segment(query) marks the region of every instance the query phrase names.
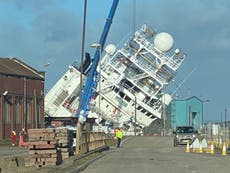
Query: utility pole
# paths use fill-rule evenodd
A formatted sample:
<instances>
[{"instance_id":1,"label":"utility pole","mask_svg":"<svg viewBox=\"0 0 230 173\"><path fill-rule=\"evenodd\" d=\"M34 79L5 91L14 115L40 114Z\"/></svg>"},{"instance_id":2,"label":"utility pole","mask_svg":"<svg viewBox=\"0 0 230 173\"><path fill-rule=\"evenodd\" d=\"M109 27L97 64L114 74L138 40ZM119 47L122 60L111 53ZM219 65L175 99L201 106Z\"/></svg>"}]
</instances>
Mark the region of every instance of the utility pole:
<instances>
[{"instance_id":1,"label":"utility pole","mask_svg":"<svg viewBox=\"0 0 230 173\"><path fill-rule=\"evenodd\" d=\"M86 22L86 18L87 4L87 0L84 0L84 16L83 20L82 37L82 42L81 59L81 67L80 71L81 69L80 80L80 89L81 93L80 93L78 109L79 114L76 126L76 138L77 144L76 149L76 153L79 154L81 153L81 132L80 115L81 101L82 97L83 83L83 69L84 53L85 38Z\"/></svg>"},{"instance_id":2,"label":"utility pole","mask_svg":"<svg viewBox=\"0 0 230 173\"><path fill-rule=\"evenodd\" d=\"M226 136L227 130L226 131L227 128L227 108L225 108L225 143L227 140L227 134Z\"/></svg>"}]
</instances>

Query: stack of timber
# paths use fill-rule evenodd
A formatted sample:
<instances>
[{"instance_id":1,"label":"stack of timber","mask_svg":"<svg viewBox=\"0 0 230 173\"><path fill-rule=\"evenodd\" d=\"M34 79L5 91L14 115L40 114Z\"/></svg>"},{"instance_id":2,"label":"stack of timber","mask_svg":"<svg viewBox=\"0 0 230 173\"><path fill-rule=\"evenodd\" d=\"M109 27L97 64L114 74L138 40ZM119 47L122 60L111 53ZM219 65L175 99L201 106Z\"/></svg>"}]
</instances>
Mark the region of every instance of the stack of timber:
<instances>
[{"instance_id":1,"label":"stack of timber","mask_svg":"<svg viewBox=\"0 0 230 173\"><path fill-rule=\"evenodd\" d=\"M27 161L25 163L26 166L34 166L41 167L47 165L56 165L57 158L56 145L55 134L55 130L51 128L49 129L28 129L29 143L29 157Z\"/></svg>"},{"instance_id":2,"label":"stack of timber","mask_svg":"<svg viewBox=\"0 0 230 173\"><path fill-rule=\"evenodd\" d=\"M69 158L69 156L70 156L74 155L73 142L73 132L67 128L58 128L56 129L55 130L55 138L57 142L57 152L59 157L58 158L58 163L60 162L61 164L62 160Z\"/></svg>"},{"instance_id":3,"label":"stack of timber","mask_svg":"<svg viewBox=\"0 0 230 173\"><path fill-rule=\"evenodd\" d=\"M49 165L56 165L61 164L63 160L69 157L73 153L72 144L72 133L66 128L55 129L53 128L43 128L41 129L28 129L29 143L29 156L25 163L26 166L32 166L41 167Z\"/></svg>"}]
</instances>

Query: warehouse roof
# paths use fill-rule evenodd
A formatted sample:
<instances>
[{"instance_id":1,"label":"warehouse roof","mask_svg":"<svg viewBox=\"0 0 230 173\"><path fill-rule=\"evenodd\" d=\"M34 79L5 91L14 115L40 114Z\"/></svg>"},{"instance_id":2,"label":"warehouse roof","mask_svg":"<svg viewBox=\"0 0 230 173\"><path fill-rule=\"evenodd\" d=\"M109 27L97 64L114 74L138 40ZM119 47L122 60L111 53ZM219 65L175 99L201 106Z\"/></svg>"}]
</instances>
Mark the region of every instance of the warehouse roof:
<instances>
[{"instance_id":1,"label":"warehouse roof","mask_svg":"<svg viewBox=\"0 0 230 173\"><path fill-rule=\"evenodd\" d=\"M20 77L24 77L41 80L44 80L45 76L44 72L40 72L31 67L23 62L16 58L0 58L0 75L11 76Z\"/></svg>"}]
</instances>

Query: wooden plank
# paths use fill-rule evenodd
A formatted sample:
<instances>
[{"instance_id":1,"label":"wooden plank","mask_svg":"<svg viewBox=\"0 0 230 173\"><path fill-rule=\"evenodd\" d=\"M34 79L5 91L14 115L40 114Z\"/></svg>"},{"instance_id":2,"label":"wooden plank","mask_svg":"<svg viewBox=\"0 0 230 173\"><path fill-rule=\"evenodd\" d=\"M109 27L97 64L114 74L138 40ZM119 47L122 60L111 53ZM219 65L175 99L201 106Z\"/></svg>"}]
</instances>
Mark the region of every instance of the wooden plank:
<instances>
[{"instance_id":1,"label":"wooden plank","mask_svg":"<svg viewBox=\"0 0 230 173\"><path fill-rule=\"evenodd\" d=\"M56 148L56 145L54 144L39 144L37 145L29 145L29 149L47 149Z\"/></svg>"},{"instance_id":2,"label":"wooden plank","mask_svg":"<svg viewBox=\"0 0 230 173\"><path fill-rule=\"evenodd\" d=\"M56 154L57 153L56 149L52 149L50 150L29 150L29 155L34 154L47 154L45 153Z\"/></svg>"},{"instance_id":3,"label":"wooden plank","mask_svg":"<svg viewBox=\"0 0 230 173\"><path fill-rule=\"evenodd\" d=\"M36 141L29 141L29 145L34 145L47 144L55 145L57 142L53 140L49 141L45 141L40 140Z\"/></svg>"},{"instance_id":4,"label":"wooden plank","mask_svg":"<svg viewBox=\"0 0 230 173\"><path fill-rule=\"evenodd\" d=\"M55 158L56 159L57 158L57 154L55 153L48 153L44 154L30 154L29 157L30 159L37 158Z\"/></svg>"},{"instance_id":5,"label":"wooden plank","mask_svg":"<svg viewBox=\"0 0 230 173\"><path fill-rule=\"evenodd\" d=\"M53 128L39 128L37 129L29 129L27 130L28 134L41 133L54 133L55 131L55 129Z\"/></svg>"}]
</instances>

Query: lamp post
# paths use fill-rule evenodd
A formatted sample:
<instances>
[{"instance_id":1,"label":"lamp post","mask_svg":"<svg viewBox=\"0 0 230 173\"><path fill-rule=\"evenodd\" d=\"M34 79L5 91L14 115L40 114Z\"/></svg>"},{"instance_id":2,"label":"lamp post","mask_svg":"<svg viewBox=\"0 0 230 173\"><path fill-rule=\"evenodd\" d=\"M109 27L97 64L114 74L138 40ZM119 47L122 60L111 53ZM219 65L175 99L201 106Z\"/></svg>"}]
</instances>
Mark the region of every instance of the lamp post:
<instances>
[{"instance_id":1,"label":"lamp post","mask_svg":"<svg viewBox=\"0 0 230 173\"><path fill-rule=\"evenodd\" d=\"M165 108L165 96L163 93L162 98L162 111L163 125L163 136L165 136L166 126L165 128L166 124L165 126L166 122Z\"/></svg>"},{"instance_id":2,"label":"lamp post","mask_svg":"<svg viewBox=\"0 0 230 173\"><path fill-rule=\"evenodd\" d=\"M166 102L165 97L165 92L164 91L165 87L163 84L161 91L158 96L160 97L161 105L162 103L161 110L161 119L163 120L162 124L163 122L163 130L161 126L161 128L162 132L161 132L163 136L165 136L166 126L166 121L165 108L166 110L165 104L165 100Z\"/></svg>"},{"instance_id":3,"label":"lamp post","mask_svg":"<svg viewBox=\"0 0 230 173\"><path fill-rule=\"evenodd\" d=\"M204 128L204 111L203 106L204 108L203 104L211 101L207 99L206 100L202 100L202 109L201 122L201 130L205 129Z\"/></svg>"},{"instance_id":4,"label":"lamp post","mask_svg":"<svg viewBox=\"0 0 230 173\"><path fill-rule=\"evenodd\" d=\"M100 52L99 57L99 89L98 94L99 92L99 96L98 100L99 98L98 104L99 110L99 114L101 114L100 104L101 96L100 98L101 90L101 54L102 52L101 47L102 49L101 44L97 43L94 43L89 46L96 49L99 49Z\"/></svg>"},{"instance_id":5,"label":"lamp post","mask_svg":"<svg viewBox=\"0 0 230 173\"><path fill-rule=\"evenodd\" d=\"M137 104L136 95L135 93L134 96L134 107L135 111L134 109L135 113L134 111L135 120L134 133L135 137L136 135L136 128L137 124L136 126L137 116L137 111L135 110L137 110L136 106L137 106L136 102Z\"/></svg>"},{"instance_id":6,"label":"lamp post","mask_svg":"<svg viewBox=\"0 0 230 173\"><path fill-rule=\"evenodd\" d=\"M227 108L225 108L225 124L224 122L225 126L224 124L225 130L224 129L225 132L225 142L227 142Z\"/></svg>"},{"instance_id":7,"label":"lamp post","mask_svg":"<svg viewBox=\"0 0 230 173\"><path fill-rule=\"evenodd\" d=\"M130 100L134 101L134 136L136 136L137 128L137 100L136 93L129 92L131 93L129 94L132 94L134 98L133 100L133 98ZM128 88L123 85L124 84L119 83L118 85L122 87L127 89ZM133 111L132 113L131 120L133 117Z\"/></svg>"}]
</instances>

